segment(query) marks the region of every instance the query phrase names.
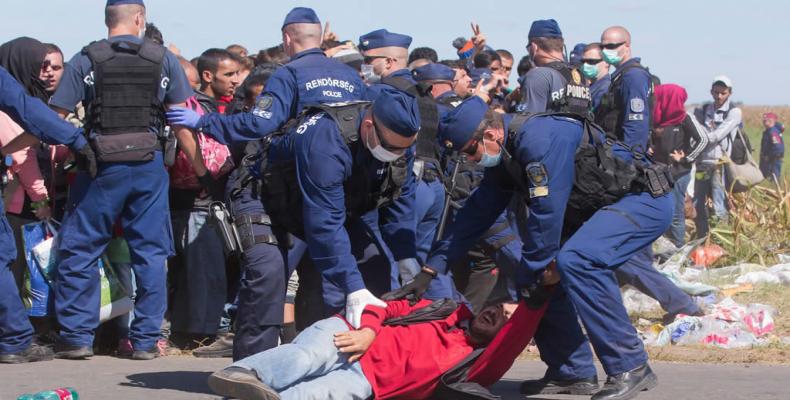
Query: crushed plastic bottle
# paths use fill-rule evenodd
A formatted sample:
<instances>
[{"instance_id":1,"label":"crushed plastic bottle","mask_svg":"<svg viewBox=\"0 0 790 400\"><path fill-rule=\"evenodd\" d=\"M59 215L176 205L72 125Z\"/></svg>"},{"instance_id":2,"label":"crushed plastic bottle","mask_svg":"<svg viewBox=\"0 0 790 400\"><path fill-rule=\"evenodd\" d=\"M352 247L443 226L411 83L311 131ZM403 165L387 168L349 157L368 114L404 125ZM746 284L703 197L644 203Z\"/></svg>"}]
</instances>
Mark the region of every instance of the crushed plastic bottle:
<instances>
[{"instance_id":1,"label":"crushed plastic bottle","mask_svg":"<svg viewBox=\"0 0 790 400\"><path fill-rule=\"evenodd\" d=\"M25 394L18 397L17 400L79 400L80 398L76 390L72 388L59 388L57 389L44 391L33 394Z\"/></svg>"}]
</instances>

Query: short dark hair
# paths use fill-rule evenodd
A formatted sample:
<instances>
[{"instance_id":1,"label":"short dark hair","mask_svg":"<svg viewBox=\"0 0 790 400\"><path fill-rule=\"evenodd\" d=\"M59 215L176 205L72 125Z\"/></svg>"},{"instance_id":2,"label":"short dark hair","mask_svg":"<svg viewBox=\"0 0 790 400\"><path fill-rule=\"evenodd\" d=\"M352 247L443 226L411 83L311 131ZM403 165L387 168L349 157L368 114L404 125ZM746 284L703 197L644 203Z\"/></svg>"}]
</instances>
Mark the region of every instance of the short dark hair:
<instances>
[{"instance_id":1,"label":"short dark hair","mask_svg":"<svg viewBox=\"0 0 790 400\"><path fill-rule=\"evenodd\" d=\"M722 81L716 81L712 84L712 88L715 87L720 87L726 89L731 93L732 93L732 88Z\"/></svg>"},{"instance_id":2,"label":"short dark hair","mask_svg":"<svg viewBox=\"0 0 790 400\"><path fill-rule=\"evenodd\" d=\"M531 44L533 41L538 47L540 49L544 51L557 51L562 52L564 49L564 39L561 37L537 37L530 40Z\"/></svg>"},{"instance_id":3,"label":"short dark hair","mask_svg":"<svg viewBox=\"0 0 790 400\"><path fill-rule=\"evenodd\" d=\"M518 76L522 76L526 74L530 70L535 67L534 63L531 59L529 55L526 55L521 58L516 68Z\"/></svg>"},{"instance_id":4,"label":"short dark hair","mask_svg":"<svg viewBox=\"0 0 790 400\"><path fill-rule=\"evenodd\" d=\"M439 61L439 63L447 66L454 69L467 69L464 67L466 67L465 63L463 60L453 59L449 59L447 60L443 60Z\"/></svg>"},{"instance_id":5,"label":"short dark hair","mask_svg":"<svg viewBox=\"0 0 790 400\"><path fill-rule=\"evenodd\" d=\"M515 59L514 58L513 54L509 51L505 49L497 49L496 52L500 57L501 58L506 58L511 60Z\"/></svg>"},{"instance_id":6,"label":"short dark hair","mask_svg":"<svg viewBox=\"0 0 790 400\"><path fill-rule=\"evenodd\" d=\"M269 63L279 64L281 65L286 63L289 57L285 52L283 45L279 43L279 45L270 47L266 49L260 50L258 54L255 58L256 65L264 64Z\"/></svg>"},{"instance_id":7,"label":"short dark hair","mask_svg":"<svg viewBox=\"0 0 790 400\"><path fill-rule=\"evenodd\" d=\"M146 23L145 37L160 45L164 45L164 41L162 32L152 23Z\"/></svg>"},{"instance_id":8,"label":"short dark hair","mask_svg":"<svg viewBox=\"0 0 790 400\"><path fill-rule=\"evenodd\" d=\"M414 61L418 59L425 59L429 60L433 63L438 63L438 56L437 52L433 49L429 47L419 47L414 49L413 49L409 55L408 59L407 64L411 64Z\"/></svg>"},{"instance_id":9,"label":"short dark hair","mask_svg":"<svg viewBox=\"0 0 790 400\"><path fill-rule=\"evenodd\" d=\"M203 52L199 58L197 64L197 68L202 80L202 75L204 71L209 71L213 73L217 72L218 68L220 62L230 59L238 62L238 57L224 49L212 48Z\"/></svg>"},{"instance_id":10,"label":"short dark hair","mask_svg":"<svg viewBox=\"0 0 790 400\"><path fill-rule=\"evenodd\" d=\"M52 43L45 43L43 44L46 49L46 54L58 53L62 56L63 56L63 52L62 51L56 44Z\"/></svg>"},{"instance_id":11,"label":"short dark hair","mask_svg":"<svg viewBox=\"0 0 790 400\"><path fill-rule=\"evenodd\" d=\"M483 131L487 129L492 128L496 129L504 127L504 121L503 114L495 111L493 107L490 107L486 112L483 119L478 126L473 138L482 138Z\"/></svg>"},{"instance_id":12,"label":"short dark hair","mask_svg":"<svg viewBox=\"0 0 790 400\"><path fill-rule=\"evenodd\" d=\"M473 61L475 68L488 68L496 61L501 61L501 57L496 51L490 50L483 50L474 57Z\"/></svg>"}]
</instances>

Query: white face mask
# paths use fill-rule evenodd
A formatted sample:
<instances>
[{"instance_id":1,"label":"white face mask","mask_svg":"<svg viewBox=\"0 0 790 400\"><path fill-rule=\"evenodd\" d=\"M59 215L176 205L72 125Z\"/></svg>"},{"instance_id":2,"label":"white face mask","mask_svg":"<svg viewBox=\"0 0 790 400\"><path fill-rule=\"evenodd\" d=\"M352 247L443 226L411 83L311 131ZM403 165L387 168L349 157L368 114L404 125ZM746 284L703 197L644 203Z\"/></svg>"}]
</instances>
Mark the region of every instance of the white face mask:
<instances>
[{"instance_id":1,"label":"white face mask","mask_svg":"<svg viewBox=\"0 0 790 400\"><path fill-rule=\"evenodd\" d=\"M361 64L361 72L363 79L366 83L371 84L378 83L381 79L381 75L375 73L373 65L367 64Z\"/></svg>"},{"instance_id":2,"label":"white face mask","mask_svg":"<svg viewBox=\"0 0 790 400\"><path fill-rule=\"evenodd\" d=\"M379 161L388 163L399 159L403 155L396 154L389 151L383 148L380 144L373 148L372 149L368 143L367 146L372 155Z\"/></svg>"},{"instance_id":3,"label":"white face mask","mask_svg":"<svg viewBox=\"0 0 790 400\"><path fill-rule=\"evenodd\" d=\"M379 161L387 163L392 162L402 157L402 154L396 154L389 151L379 144L372 148L368 139L366 142L366 146L374 157ZM375 131L371 134L376 135Z\"/></svg>"}]
</instances>

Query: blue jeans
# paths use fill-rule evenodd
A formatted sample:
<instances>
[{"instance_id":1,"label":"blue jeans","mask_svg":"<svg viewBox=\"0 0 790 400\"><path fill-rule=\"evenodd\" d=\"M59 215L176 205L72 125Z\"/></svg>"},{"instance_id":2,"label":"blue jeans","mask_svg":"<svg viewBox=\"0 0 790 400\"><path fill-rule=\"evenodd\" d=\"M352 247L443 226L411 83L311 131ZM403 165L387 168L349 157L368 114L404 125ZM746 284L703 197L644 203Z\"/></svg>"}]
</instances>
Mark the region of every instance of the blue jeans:
<instances>
[{"instance_id":1,"label":"blue jeans","mask_svg":"<svg viewBox=\"0 0 790 400\"><path fill-rule=\"evenodd\" d=\"M337 316L318 321L301 332L292 343L273 348L235 362L232 366L254 370L262 382L278 392L283 400L355 399L364 400L373 395L372 388L363 373L359 362L348 364L346 355L338 351L333 342L335 333L349 331L349 326Z\"/></svg>"},{"instance_id":2,"label":"blue jeans","mask_svg":"<svg viewBox=\"0 0 790 400\"><path fill-rule=\"evenodd\" d=\"M675 201L675 209L671 226L667 233L669 238L676 247L682 247L685 243L685 196L691 177L690 173L689 173L677 178L674 185L673 194Z\"/></svg>"},{"instance_id":3,"label":"blue jeans","mask_svg":"<svg viewBox=\"0 0 790 400\"><path fill-rule=\"evenodd\" d=\"M719 166L698 166L698 170L695 178L694 203L697 214L695 222L697 230L697 238L705 237L708 233L709 229L709 221L708 208L706 202L707 197L712 198L713 202L715 216L721 221L728 221L726 190L724 183L723 169Z\"/></svg>"}]
</instances>

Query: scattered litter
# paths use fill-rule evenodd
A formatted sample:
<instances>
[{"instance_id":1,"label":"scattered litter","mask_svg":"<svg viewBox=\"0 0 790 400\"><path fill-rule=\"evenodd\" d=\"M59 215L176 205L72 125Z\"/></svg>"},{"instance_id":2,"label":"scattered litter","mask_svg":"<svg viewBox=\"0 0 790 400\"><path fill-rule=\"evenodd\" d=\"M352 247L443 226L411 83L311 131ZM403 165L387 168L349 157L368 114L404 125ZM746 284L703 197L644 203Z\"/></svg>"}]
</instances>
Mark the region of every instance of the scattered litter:
<instances>
[{"instance_id":1,"label":"scattered litter","mask_svg":"<svg viewBox=\"0 0 790 400\"><path fill-rule=\"evenodd\" d=\"M716 244L708 244L706 245L702 245L693 250L690 256L695 265L707 268L714 264L719 259L725 254L724 248Z\"/></svg>"}]
</instances>

